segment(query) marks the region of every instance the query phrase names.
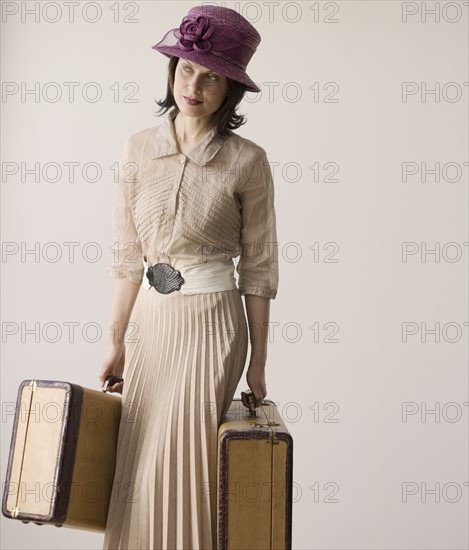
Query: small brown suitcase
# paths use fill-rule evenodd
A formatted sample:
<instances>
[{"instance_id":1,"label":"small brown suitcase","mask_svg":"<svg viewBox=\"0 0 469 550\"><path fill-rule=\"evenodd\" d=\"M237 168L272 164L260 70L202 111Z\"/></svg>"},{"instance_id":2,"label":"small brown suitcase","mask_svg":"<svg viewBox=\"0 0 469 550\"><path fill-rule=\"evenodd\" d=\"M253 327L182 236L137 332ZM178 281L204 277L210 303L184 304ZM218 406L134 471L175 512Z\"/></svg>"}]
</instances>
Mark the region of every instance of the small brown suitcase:
<instances>
[{"instance_id":1,"label":"small brown suitcase","mask_svg":"<svg viewBox=\"0 0 469 550\"><path fill-rule=\"evenodd\" d=\"M46 380L24 380L19 386L2 507L3 516L28 523L49 524L93 531L104 531L107 517L115 469L115 462L118 432L121 413L121 397L67 382Z\"/></svg>"},{"instance_id":2,"label":"small brown suitcase","mask_svg":"<svg viewBox=\"0 0 469 550\"><path fill-rule=\"evenodd\" d=\"M219 426L218 435L218 550L290 550L292 542L292 493L293 441L274 402L265 399L255 413L251 412L243 406L241 399L234 399L230 407Z\"/></svg>"}]
</instances>

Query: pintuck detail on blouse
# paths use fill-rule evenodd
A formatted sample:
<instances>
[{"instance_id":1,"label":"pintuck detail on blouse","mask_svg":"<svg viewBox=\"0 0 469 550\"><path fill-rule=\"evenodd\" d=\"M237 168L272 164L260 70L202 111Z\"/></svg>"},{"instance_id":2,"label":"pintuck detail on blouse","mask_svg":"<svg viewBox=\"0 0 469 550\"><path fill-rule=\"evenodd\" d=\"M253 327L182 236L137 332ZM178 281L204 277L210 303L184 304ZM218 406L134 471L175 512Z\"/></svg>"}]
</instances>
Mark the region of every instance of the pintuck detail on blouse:
<instances>
[{"instance_id":1,"label":"pintuck detail on blouse","mask_svg":"<svg viewBox=\"0 0 469 550\"><path fill-rule=\"evenodd\" d=\"M116 186L112 221L114 236L112 264L108 266L108 274L117 277L126 277L134 283L141 284L146 266L159 262L167 262L177 269L199 263L239 258L236 268L238 275L238 287L242 295L253 294L275 299L278 288L278 248L272 172L264 149L250 140L233 133L222 138L213 127L189 153L183 154L179 151L172 118L165 114L160 125L143 130L133 135L127 140L120 161Z\"/></svg>"}]
</instances>

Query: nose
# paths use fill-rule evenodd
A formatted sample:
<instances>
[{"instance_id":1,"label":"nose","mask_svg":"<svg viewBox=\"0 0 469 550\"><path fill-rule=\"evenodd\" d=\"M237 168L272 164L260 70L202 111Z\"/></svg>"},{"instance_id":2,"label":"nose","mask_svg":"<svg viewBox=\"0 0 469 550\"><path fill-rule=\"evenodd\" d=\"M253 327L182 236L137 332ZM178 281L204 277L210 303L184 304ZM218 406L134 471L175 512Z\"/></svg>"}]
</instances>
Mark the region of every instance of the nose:
<instances>
[{"instance_id":1,"label":"nose","mask_svg":"<svg viewBox=\"0 0 469 550\"><path fill-rule=\"evenodd\" d=\"M188 88L191 93L199 94L201 91L202 86L201 85L201 76L194 75L192 79L190 80L188 84Z\"/></svg>"}]
</instances>

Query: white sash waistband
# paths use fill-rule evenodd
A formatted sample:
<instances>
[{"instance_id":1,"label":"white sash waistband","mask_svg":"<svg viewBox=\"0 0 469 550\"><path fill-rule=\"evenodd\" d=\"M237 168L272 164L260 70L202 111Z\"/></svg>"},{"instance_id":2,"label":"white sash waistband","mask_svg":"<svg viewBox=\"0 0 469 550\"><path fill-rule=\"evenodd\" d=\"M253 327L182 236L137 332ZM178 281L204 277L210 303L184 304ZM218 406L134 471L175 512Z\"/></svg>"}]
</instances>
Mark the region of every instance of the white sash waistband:
<instances>
[{"instance_id":1,"label":"white sash waistband","mask_svg":"<svg viewBox=\"0 0 469 550\"><path fill-rule=\"evenodd\" d=\"M218 262L212 261L184 267L179 270L185 281L180 290L181 294L191 294L213 292L231 290L237 288L234 273L234 265L232 261L228 262Z\"/></svg>"}]
</instances>

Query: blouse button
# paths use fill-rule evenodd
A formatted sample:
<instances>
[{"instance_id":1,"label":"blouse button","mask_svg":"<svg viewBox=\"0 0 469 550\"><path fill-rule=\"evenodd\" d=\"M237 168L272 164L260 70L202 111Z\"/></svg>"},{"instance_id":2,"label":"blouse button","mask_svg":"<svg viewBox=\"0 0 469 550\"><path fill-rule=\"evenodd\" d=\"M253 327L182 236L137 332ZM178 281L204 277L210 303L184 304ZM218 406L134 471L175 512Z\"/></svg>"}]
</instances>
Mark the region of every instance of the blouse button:
<instances>
[{"instance_id":1,"label":"blouse button","mask_svg":"<svg viewBox=\"0 0 469 550\"><path fill-rule=\"evenodd\" d=\"M185 162L185 157L182 157L180 161L181 164L184 164Z\"/></svg>"}]
</instances>

